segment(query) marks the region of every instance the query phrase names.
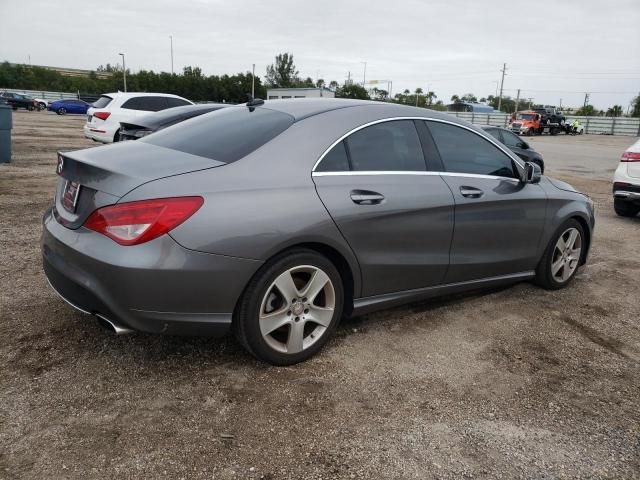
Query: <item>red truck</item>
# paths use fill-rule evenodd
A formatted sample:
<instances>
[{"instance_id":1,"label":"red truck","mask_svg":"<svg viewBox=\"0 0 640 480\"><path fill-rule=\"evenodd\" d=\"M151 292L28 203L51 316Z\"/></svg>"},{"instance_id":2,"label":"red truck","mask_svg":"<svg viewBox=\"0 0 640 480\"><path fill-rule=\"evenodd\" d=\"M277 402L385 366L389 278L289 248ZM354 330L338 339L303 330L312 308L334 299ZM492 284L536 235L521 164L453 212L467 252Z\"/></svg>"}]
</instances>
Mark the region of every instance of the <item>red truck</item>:
<instances>
[{"instance_id":1,"label":"red truck","mask_svg":"<svg viewBox=\"0 0 640 480\"><path fill-rule=\"evenodd\" d=\"M550 117L544 116L536 111L530 110L528 111L517 112L515 119L511 121L511 123L509 127L512 132L522 135L535 135L547 132L554 136L562 130L561 123L556 122L552 122Z\"/></svg>"}]
</instances>

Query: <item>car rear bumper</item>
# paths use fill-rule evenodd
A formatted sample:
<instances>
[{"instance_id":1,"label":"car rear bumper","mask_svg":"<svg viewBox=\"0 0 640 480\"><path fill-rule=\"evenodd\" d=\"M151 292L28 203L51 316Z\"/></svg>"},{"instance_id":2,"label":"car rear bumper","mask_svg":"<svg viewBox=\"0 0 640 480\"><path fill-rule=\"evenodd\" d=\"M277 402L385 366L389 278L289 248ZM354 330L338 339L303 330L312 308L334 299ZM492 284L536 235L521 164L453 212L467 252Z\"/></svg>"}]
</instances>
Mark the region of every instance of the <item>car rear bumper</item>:
<instances>
[{"instance_id":1,"label":"car rear bumper","mask_svg":"<svg viewBox=\"0 0 640 480\"><path fill-rule=\"evenodd\" d=\"M121 246L104 236L83 228L72 230L60 225L49 210L45 215L41 242L44 271L52 287L60 296L77 309L107 320L119 328L154 333L186 335L223 335L229 330L235 305L249 279L262 263L258 261L197 252L183 248L167 234L144 244L131 247Z\"/></svg>"},{"instance_id":2,"label":"car rear bumper","mask_svg":"<svg viewBox=\"0 0 640 480\"><path fill-rule=\"evenodd\" d=\"M83 128L84 134L85 137L102 143L112 143L114 138L115 132L111 133L109 129L103 126L93 126L85 124Z\"/></svg>"},{"instance_id":3,"label":"car rear bumper","mask_svg":"<svg viewBox=\"0 0 640 480\"><path fill-rule=\"evenodd\" d=\"M615 182L613 188L613 195L615 199L620 200L636 204L640 204L640 184L635 184L624 182Z\"/></svg>"}]
</instances>

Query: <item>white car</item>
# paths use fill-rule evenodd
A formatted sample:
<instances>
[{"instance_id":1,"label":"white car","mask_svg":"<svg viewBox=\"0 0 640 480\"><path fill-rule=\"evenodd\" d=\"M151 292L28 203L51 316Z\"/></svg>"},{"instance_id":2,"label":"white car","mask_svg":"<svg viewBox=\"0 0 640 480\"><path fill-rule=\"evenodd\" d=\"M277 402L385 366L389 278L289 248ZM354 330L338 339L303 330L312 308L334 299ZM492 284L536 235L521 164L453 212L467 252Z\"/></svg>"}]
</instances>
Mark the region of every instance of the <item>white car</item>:
<instances>
[{"instance_id":1,"label":"white car","mask_svg":"<svg viewBox=\"0 0 640 480\"><path fill-rule=\"evenodd\" d=\"M47 100L39 98L33 98L33 99L36 103L38 110L46 110L48 106L49 102Z\"/></svg>"},{"instance_id":2,"label":"white car","mask_svg":"<svg viewBox=\"0 0 640 480\"><path fill-rule=\"evenodd\" d=\"M193 105L191 101L175 95L159 93L128 93L119 92L101 95L87 111L87 121L84 127L84 136L93 140L104 143L110 143L119 141L119 134L120 122L130 122L138 116L147 115L151 112L155 112L178 106Z\"/></svg>"},{"instance_id":3,"label":"white car","mask_svg":"<svg viewBox=\"0 0 640 480\"><path fill-rule=\"evenodd\" d=\"M614 175L613 193L614 199L614 208L616 213L621 216L628 217L632 217L636 215L640 212L640 140L628 148L623 154L618 167Z\"/></svg>"}]
</instances>

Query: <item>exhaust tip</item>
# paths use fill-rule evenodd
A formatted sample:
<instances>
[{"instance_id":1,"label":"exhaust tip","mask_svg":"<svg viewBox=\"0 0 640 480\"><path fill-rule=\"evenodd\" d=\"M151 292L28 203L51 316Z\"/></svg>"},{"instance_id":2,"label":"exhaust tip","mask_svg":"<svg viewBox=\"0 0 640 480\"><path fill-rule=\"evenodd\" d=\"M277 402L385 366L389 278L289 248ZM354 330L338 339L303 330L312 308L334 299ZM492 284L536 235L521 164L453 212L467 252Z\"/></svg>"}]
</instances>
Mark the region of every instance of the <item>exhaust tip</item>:
<instances>
[{"instance_id":1,"label":"exhaust tip","mask_svg":"<svg viewBox=\"0 0 640 480\"><path fill-rule=\"evenodd\" d=\"M129 334L134 332L134 330L128 328L118 324L100 314L94 314L97 318L99 324L104 328L116 334L116 335L120 335Z\"/></svg>"}]
</instances>

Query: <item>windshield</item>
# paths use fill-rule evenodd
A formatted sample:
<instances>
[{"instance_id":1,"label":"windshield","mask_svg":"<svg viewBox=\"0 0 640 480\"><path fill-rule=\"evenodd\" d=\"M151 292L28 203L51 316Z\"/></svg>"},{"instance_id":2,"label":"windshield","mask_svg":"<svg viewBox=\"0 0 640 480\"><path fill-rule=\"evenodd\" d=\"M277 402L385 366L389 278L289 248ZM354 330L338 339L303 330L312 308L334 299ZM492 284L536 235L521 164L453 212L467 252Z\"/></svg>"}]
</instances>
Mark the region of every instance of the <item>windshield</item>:
<instances>
[{"instance_id":1,"label":"windshield","mask_svg":"<svg viewBox=\"0 0 640 480\"><path fill-rule=\"evenodd\" d=\"M520 120L535 120L535 114L527 113L520 113L517 115L517 119Z\"/></svg>"},{"instance_id":2,"label":"windshield","mask_svg":"<svg viewBox=\"0 0 640 480\"><path fill-rule=\"evenodd\" d=\"M160 131L139 141L227 163L233 162L242 158L271 140L288 128L294 121L293 116L264 108L248 108L243 106L225 108L185 121Z\"/></svg>"}]
</instances>

